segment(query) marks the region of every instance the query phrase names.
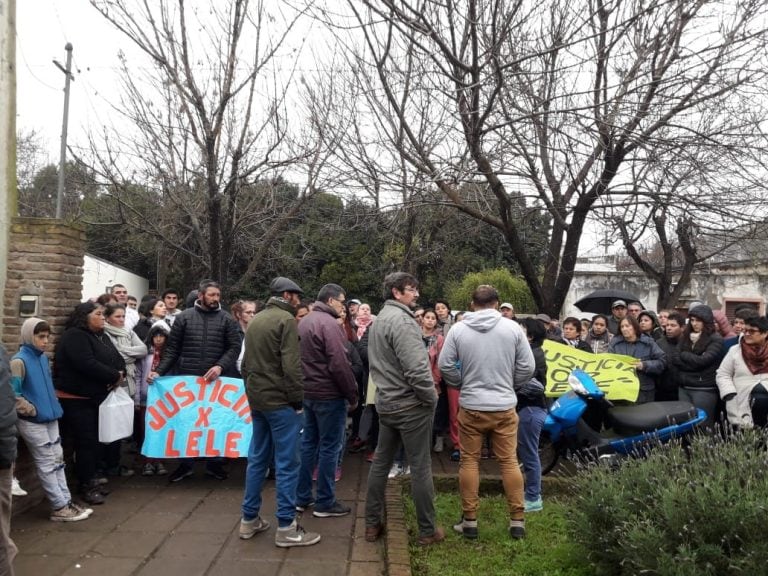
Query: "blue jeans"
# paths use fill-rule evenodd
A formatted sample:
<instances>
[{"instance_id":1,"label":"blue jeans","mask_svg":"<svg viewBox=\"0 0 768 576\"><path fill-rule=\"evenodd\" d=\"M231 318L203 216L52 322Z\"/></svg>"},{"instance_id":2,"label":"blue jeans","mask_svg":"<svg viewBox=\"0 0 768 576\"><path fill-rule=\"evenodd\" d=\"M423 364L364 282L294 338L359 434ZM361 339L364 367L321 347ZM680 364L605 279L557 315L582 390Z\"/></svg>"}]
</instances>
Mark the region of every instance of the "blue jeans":
<instances>
[{"instance_id":1,"label":"blue jeans","mask_svg":"<svg viewBox=\"0 0 768 576\"><path fill-rule=\"evenodd\" d=\"M312 501L313 468L318 467L317 492L315 510L329 510L335 503L335 473L342 445L347 408L345 398L329 400L304 399L304 427L301 446L301 467L298 481L297 500L301 505Z\"/></svg>"},{"instance_id":2,"label":"blue jeans","mask_svg":"<svg viewBox=\"0 0 768 576\"><path fill-rule=\"evenodd\" d=\"M523 466L525 481L525 501L537 501L541 495L541 464L538 451L540 435L547 413L544 408L533 406L527 406L519 410L518 415L519 419L518 428L517 446L518 456Z\"/></svg>"},{"instance_id":3,"label":"blue jeans","mask_svg":"<svg viewBox=\"0 0 768 576\"><path fill-rule=\"evenodd\" d=\"M300 465L299 450L299 440L303 417L292 408L286 407L264 412L252 410L253 435L249 448L245 482L245 492L242 507L243 518L250 521L259 515L262 502L262 490L273 447L275 463L277 509L276 516L280 527L287 527L292 523L296 515L296 490Z\"/></svg>"},{"instance_id":4,"label":"blue jeans","mask_svg":"<svg viewBox=\"0 0 768 576\"><path fill-rule=\"evenodd\" d=\"M17 426L20 435L24 440L35 463L37 474L43 489L53 509L57 510L67 505L71 500L71 495L67 483L65 473L65 465L59 432L58 421L39 423L18 419Z\"/></svg>"}]
</instances>

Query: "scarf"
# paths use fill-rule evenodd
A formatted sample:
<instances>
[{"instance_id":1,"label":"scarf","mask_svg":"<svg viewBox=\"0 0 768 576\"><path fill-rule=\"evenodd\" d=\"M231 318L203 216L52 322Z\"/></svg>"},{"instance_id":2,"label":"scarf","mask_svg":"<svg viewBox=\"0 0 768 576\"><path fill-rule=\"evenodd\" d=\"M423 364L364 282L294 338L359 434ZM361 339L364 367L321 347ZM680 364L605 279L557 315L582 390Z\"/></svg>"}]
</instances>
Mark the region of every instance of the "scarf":
<instances>
[{"instance_id":1,"label":"scarf","mask_svg":"<svg viewBox=\"0 0 768 576\"><path fill-rule=\"evenodd\" d=\"M742 356L748 368L752 374L763 374L768 373L768 341L759 347L749 345L742 339L740 343Z\"/></svg>"},{"instance_id":2,"label":"scarf","mask_svg":"<svg viewBox=\"0 0 768 576\"><path fill-rule=\"evenodd\" d=\"M133 397L136 387L136 365L135 367L136 358L124 353L124 349L132 347L132 339L133 331L125 328L121 328L105 322L104 328L104 332L113 340L115 347L123 358L126 366L126 380L129 390L129 394Z\"/></svg>"},{"instance_id":3,"label":"scarf","mask_svg":"<svg viewBox=\"0 0 768 576\"><path fill-rule=\"evenodd\" d=\"M565 338L563 338L566 343L570 346L575 348L577 347L579 342L580 342L580 338L577 338L572 340Z\"/></svg>"},{"instance_id":4,"label":"scarf","mask_svg":"<svg viewBox=\"0 0 768 576\"><path fill-rule=\"evenodd\" d=\"M373 317L370 315L365 315L363 316L357 316L355 319L355 323L357 327L357 334L358 340L362 338L365 332L368 327L373 321Z\"/></svg>"}]
</instances>

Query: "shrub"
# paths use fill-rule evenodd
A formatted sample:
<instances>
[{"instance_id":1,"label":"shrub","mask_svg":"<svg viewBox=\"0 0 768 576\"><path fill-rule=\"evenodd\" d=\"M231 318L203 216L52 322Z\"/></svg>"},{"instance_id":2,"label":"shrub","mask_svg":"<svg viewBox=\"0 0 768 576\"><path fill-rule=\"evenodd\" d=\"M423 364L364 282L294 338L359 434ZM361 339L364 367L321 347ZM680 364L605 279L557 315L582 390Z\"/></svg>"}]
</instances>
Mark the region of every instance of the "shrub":
<instances>
[{"instance_id":1,"label":"shrub","mask_svg":"<svg viewBox=\"0 0 768 576\"><path fill-rule=\"evenodd\" d=\"M748 430L722 437L701 435L693 438L687 447L679 442L657 447L643 458L625 460L617 469L600 464L589 467L575 478L576 497L569 515L569 524L575 540L579 541L601 573L609 574L698 575L760 574L764 572L768 556L768 543L764 531L768 498L768 454L766 450L768 436L764 431Z\"/></svg>"},{"instance_id":2,"label":"shrub","mask_svg":"<svg viewBox=\"0 0 768 576\"><path fill-rule=\"evenodd\" d=\"M525 281L514 276L509 270L502 268L496 268L466 274L460 282L449 285L447 292L447 297L453 310L468 310L472 292L480 285L488 284L496 288L500 296L500 302L508 302L515 306L515 313L534 313L536 309L533 298Z\"/></svg>"}]
</instances>

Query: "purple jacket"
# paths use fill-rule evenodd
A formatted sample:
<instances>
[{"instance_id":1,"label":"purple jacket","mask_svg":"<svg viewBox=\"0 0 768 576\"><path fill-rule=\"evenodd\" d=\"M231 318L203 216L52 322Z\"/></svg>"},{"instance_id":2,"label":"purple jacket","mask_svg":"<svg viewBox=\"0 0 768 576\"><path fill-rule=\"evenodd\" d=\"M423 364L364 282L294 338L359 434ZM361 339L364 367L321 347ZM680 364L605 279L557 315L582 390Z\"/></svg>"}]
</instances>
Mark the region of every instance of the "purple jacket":
<instances>
[{"instance_id":1,"label":"purple jacket","mask_svg":"<svg viewBox=\"0 0 768 576\"><path fill-rule=\"evenodd\" d=\"M344 343L345 337L343 330L337 322L337 316L334 310L322 302L316 302L311 313L302 319L298 326L305 399L328 400L344 398L351 404L356 404L358 397L357 386Z\"/></svg>"}]
</instances>

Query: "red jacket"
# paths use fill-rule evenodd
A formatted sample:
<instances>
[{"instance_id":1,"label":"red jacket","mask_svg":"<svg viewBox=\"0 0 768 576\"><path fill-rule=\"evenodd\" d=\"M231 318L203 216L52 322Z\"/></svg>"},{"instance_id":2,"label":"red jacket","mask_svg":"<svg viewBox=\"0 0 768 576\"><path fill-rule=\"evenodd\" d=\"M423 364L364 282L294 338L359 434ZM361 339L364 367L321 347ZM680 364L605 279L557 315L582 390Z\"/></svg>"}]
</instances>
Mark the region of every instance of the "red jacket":
<instances>
[{"instance_id":1,"label":"red jacket","mask_svg":"<svg viewBox=\"0 0 768 576\"><path fill-rule=\"evenodd\" d=\"M342 328L338 323L335 311L323 302L316 302L311 313L302 319L298 326L305 398L317 400L347 399L350 404L356 404L358 393L357 386L344 343L346 338Z\"/></svg>"}]
</instances>

